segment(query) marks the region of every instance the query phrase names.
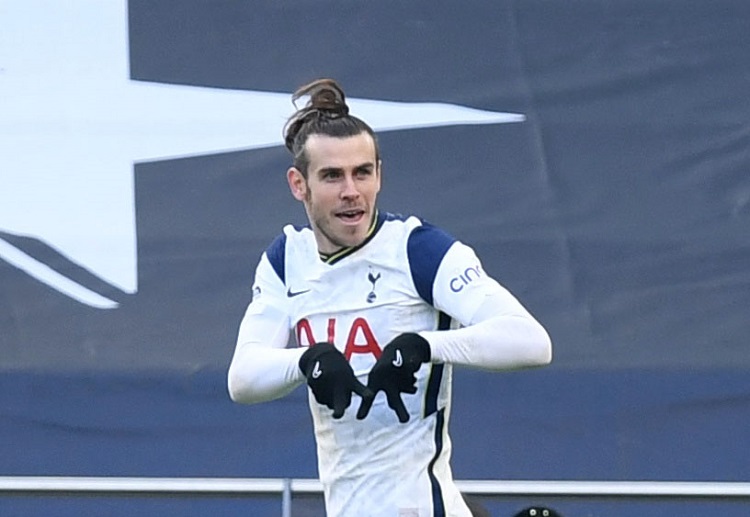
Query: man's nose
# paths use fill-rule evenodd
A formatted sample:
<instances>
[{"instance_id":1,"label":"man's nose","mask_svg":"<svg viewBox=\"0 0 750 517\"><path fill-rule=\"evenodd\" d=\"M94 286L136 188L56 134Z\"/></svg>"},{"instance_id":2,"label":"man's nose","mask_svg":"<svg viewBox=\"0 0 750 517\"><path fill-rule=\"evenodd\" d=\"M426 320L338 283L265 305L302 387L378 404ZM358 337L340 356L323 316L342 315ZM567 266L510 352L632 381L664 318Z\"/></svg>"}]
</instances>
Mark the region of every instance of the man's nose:
<instances>
[{"instance_id":1,"label":"man's nose","mask_svg":"<svg viewBox=\"0 0 750 517\"><path fill-rule=\"evenodd\" d=\"M344 198L353 198L359 196L359 192L355 181L353 175L346 175L342 188L341 196Z\"/></svg>"}]
</instances>

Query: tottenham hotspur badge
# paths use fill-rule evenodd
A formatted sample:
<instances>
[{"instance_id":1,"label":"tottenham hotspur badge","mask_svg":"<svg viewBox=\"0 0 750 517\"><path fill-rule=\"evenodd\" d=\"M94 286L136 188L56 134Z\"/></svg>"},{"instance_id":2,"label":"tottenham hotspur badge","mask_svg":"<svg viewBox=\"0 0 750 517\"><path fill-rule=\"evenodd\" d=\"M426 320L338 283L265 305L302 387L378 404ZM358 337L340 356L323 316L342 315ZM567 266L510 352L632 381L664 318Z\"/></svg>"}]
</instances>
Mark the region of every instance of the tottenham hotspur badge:
<instances>
[{"instance_id":1,"label":"tottenham hotspur badge","mask_svg":"<svg viewBox=\"0 0 750 517\"><path fill-rule=\"evenodd\" d=\"M368 274L368 279L372 285L372 289L367 296L367 303L373 303L377 296L375 292L375 286L376 282L380 279L381 275L379 272L375 276L372 271L371 269Z\"/></svg>"}]
</instances>

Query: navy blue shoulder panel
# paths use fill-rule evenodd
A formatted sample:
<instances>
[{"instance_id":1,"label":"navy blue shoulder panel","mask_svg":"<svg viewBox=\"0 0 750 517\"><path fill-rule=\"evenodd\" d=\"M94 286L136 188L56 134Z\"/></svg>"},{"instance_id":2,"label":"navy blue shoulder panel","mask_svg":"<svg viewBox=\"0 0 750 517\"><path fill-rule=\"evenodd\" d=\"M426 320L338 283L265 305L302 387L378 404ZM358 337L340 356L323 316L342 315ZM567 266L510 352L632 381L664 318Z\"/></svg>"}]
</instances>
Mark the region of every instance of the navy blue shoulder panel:
<instances>
[{"instance_id":1,"label":"navy blue shoulder panel","mask_svg":"<svg viewBox=\"0 0 750 517\"><path fill-rule=\"evenodd\" d=\"M276 237L266 250L266 254L270 263L284 285L285 283L285 250L287 235L283 233Z\"/></svg>"},{"instance_id":2,"label":"navy blue shoulder panel","mask_svg":"<svg viewBox=\"0 0 750 517\"><path fill-rule=\"evenodd\" d=\"M451 235L432 225L423 221L423 224L412 231L408 239L407 252L412 277L418 293L429 304L433 304L432 290L435 277L439 266L443 258L455 240Z\"/></svg>"}]
</instances>

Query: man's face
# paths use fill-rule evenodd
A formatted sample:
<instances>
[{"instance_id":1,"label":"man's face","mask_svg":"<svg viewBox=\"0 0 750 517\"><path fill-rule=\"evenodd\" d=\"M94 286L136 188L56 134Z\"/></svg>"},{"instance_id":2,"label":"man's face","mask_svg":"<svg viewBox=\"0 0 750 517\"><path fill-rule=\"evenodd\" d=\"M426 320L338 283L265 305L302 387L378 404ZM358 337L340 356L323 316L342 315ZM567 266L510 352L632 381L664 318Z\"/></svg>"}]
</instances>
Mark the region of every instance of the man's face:
<instances>
[{"instance_id":1,"label":"man's face","mask_svg":"<svg viewBox=\"0 0 750 517\"><path fill-rule=\"evenodd\" d=\"M369 134L361 133L351 137L339 138L316 134L307 139L305 149L309 162L307 180L294 166L288 170L287 177L293 196L303 202L320 251L324 253L332 253L343 248L361 244L365 239L374 215L377 195L380 189L380 164L376 159L375 143Z\"/></svg>"}]
</instances>

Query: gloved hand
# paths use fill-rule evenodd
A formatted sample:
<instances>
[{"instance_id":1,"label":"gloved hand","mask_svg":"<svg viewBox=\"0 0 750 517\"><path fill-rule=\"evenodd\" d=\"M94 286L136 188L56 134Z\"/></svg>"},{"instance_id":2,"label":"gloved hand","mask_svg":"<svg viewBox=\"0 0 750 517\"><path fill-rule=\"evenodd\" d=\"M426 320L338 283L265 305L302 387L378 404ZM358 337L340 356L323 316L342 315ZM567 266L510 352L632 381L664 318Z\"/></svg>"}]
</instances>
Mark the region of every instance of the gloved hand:
<instances>
[{"instance_id":1,"label":"gloved hand","mask_svg":"<svg viewBox=\"0 0 750 517\"><path fill-rule=\"evenodd\" d=\"M351 403L352 393L356 393L363 397L370 397L371 391L357 379L348 361L342 353L331 343L316 343L308 348L301 357L298 364L304 374L317 402L324 405L333 410L333 419L340 419Z\"/></svg>"},{"instance_id":2,"label":"gloved hand","mask_svg":"<svg viewBox=\"0 0 750 517\"><path fill-rule=\"evenodd\" d=\"M405 333L396 337L384 348L380 357L369 373L368 386L373 395L363 398L357 414L357 419L364 419L370 411L375 395L380 389L385 392L389 407L395 411L400 422L405 424L409 419L409 415L401 398L402 393L414 394L417 390L415 374L423 363L431 361L431 350L428 342L416 333Z\"/></svg>"}]
</instances>

